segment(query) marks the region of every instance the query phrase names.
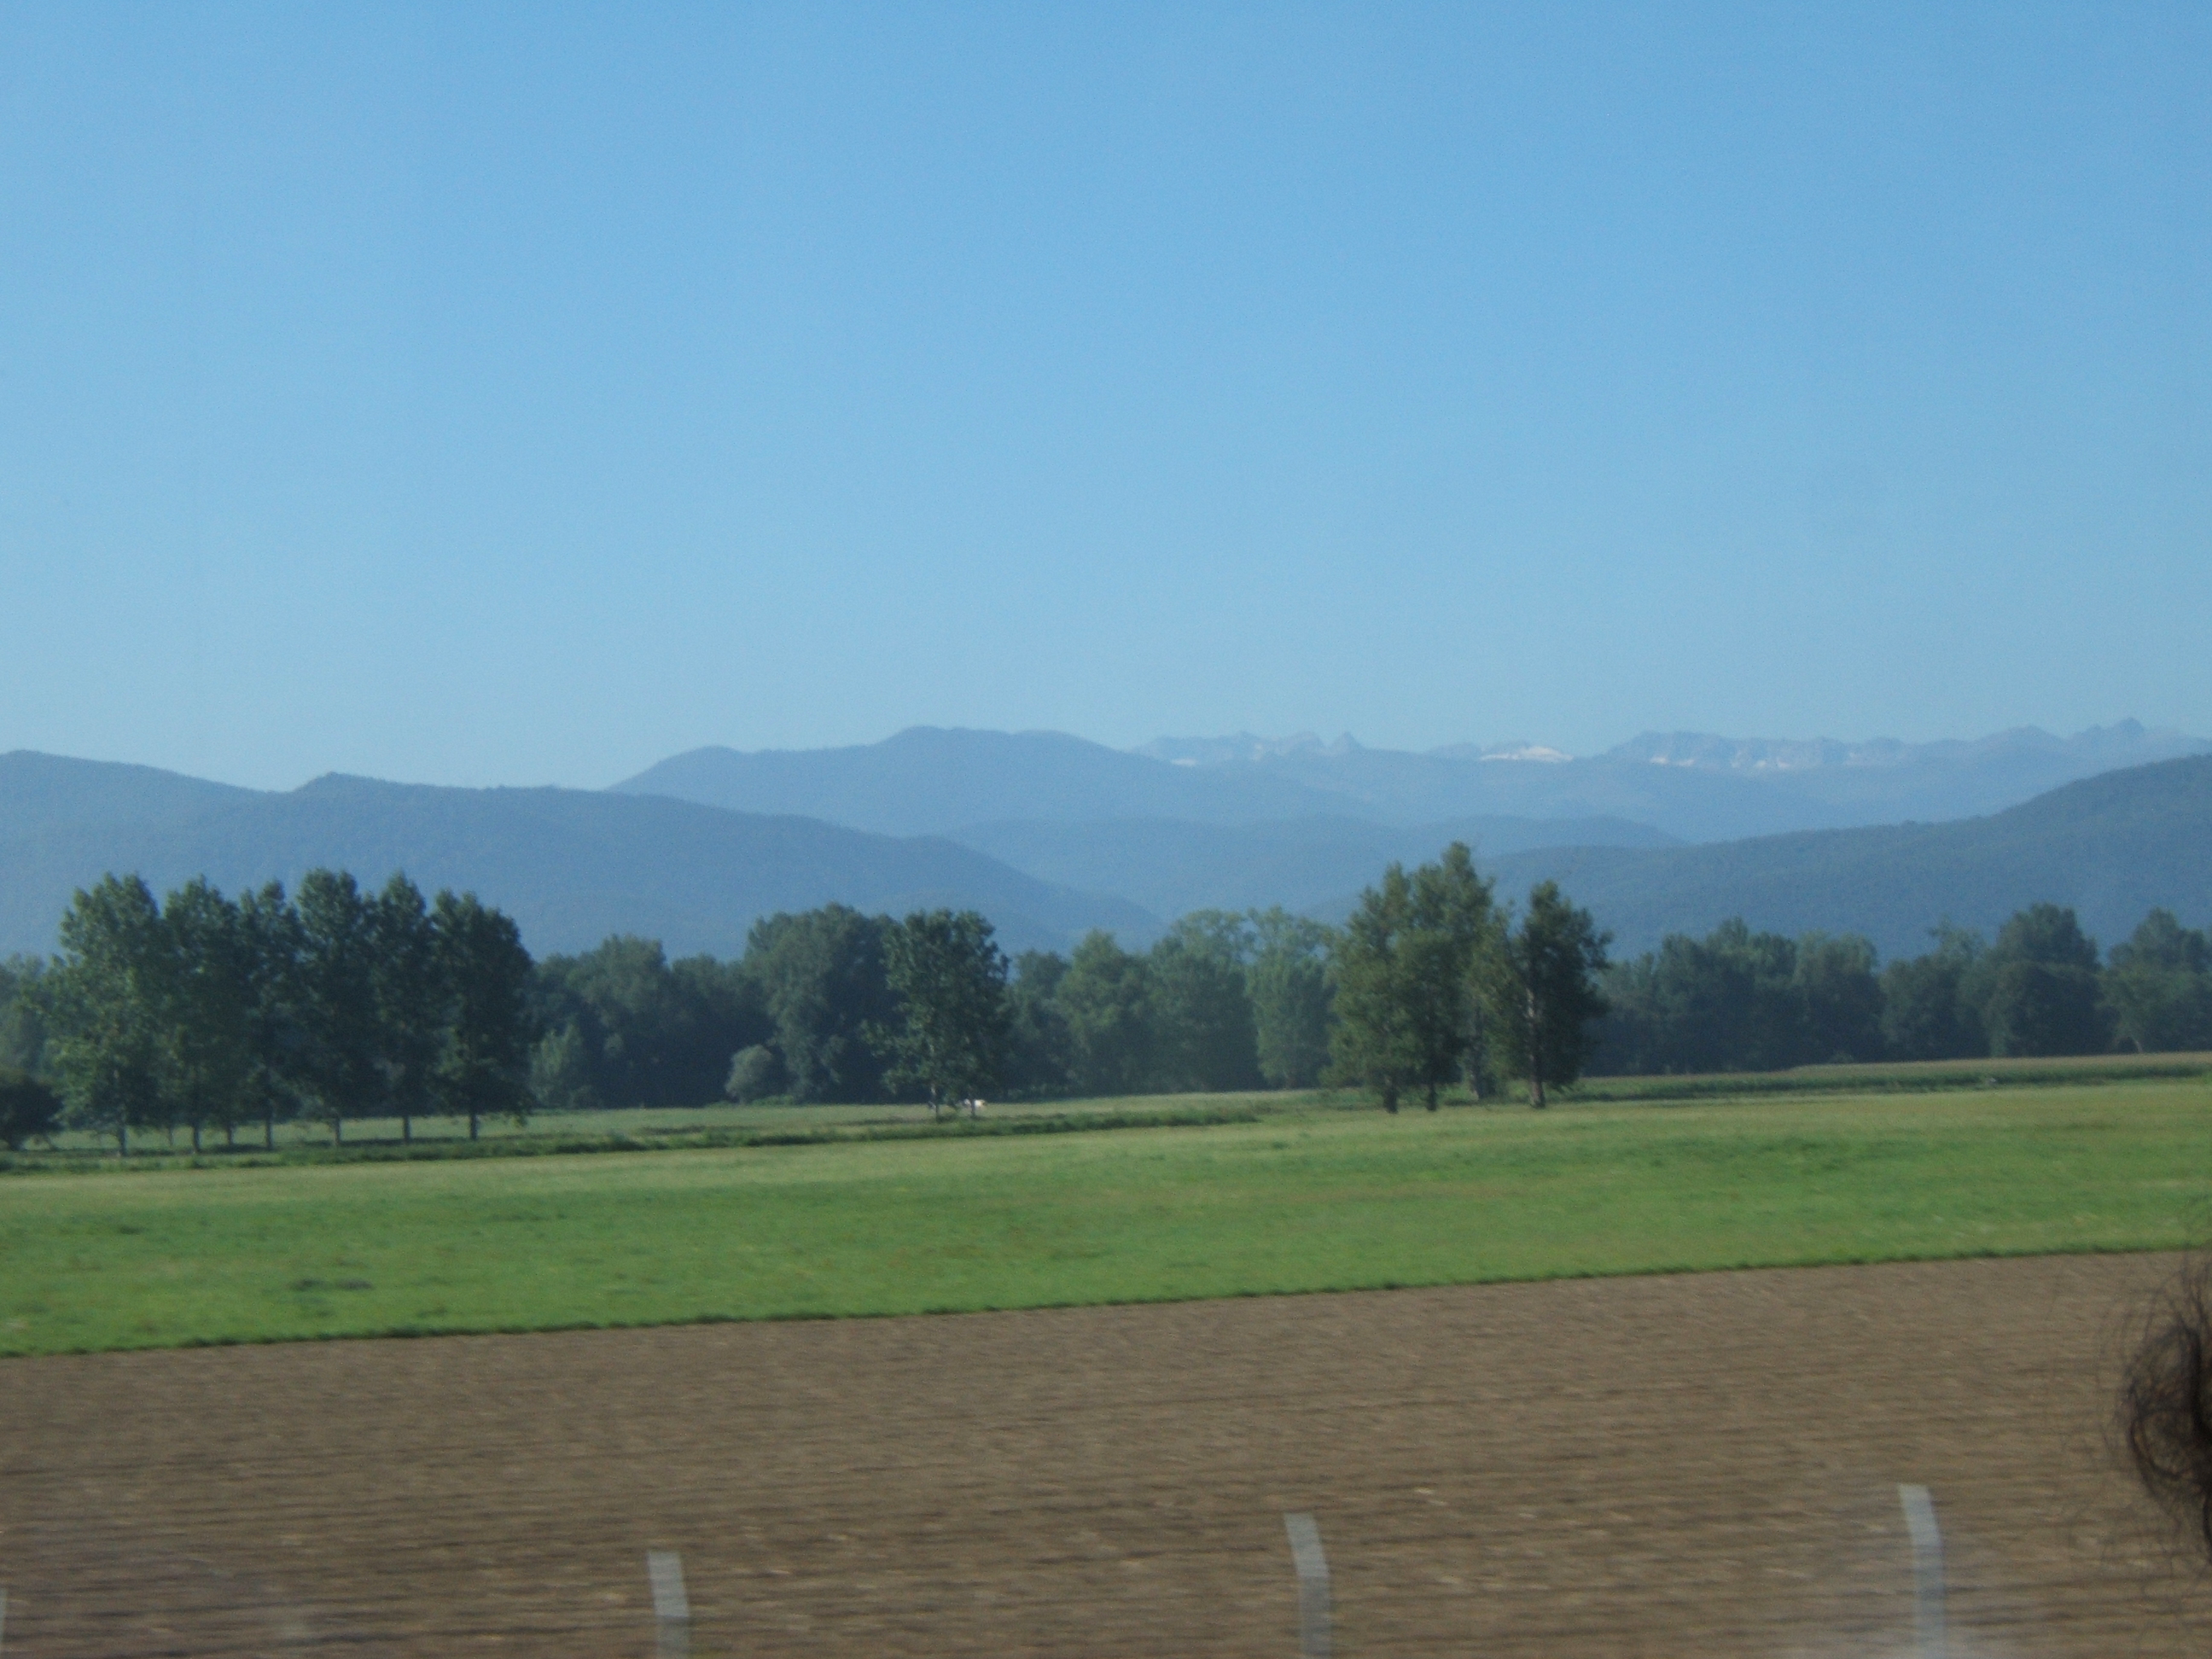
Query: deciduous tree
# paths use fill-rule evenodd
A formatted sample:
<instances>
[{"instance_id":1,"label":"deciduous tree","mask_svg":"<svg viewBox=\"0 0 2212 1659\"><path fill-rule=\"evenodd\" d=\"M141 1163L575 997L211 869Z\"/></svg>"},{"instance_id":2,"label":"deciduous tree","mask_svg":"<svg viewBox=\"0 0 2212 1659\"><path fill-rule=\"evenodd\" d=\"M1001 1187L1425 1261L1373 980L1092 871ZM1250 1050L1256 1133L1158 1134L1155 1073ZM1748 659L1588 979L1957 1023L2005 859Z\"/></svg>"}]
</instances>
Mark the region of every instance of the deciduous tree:
<instances>
[{"instance_id":1,"label":"deciduous tree","mask_svg":"<svg viewBox=\"0 0 2212 1659\"><path fill-rule=\"evenodd\" d=\"M157 902L143 879L108 875L90 889L78 890L59 927L62 959L54 976L55 1030L52 1060L71 1117L80 1127L116 1138L118 1156L128 1156L131 1128L156 1121L160 1107L161 1021L169 999L166 976L171 960Z\"/></svg>"},{"instance_id":2,"label":"deciduous tree","mask_svg":"<svg viewBox=\"0 0 2212 1659\"><path fill-rule=\"evenodd\" d=\"M1332 1036L1332 1076L1341 1082L1374 1091L1388 1113L1396 1113L1401 1093L1419 1074L1425 1059L1407 991L1403 943L1412 926L1413 889L1401 865L1391 863L1377 884L1367 889L1335 940L1334 962L1337 1022Z\"/></svg>"},{"instance_id":3,"label":"deciduous tree","mask_svg":"<svg viewBox=\"0 0 2212 1659\"><path fill-rule=\"evenodd\" d=\"M1526 1079L1532 1108L1545 1108L1547 1085L1567 1086L1578 1078L1589 1045L1591 1024L1606 1012L1606 1002L1598 988L1598 976L1606 966L1607 936L1597 929L1589 913L1566 902L1555 883L1546 881L1533 889L1520 926L1510 932L1488 989L1504 1060L1511 1074Z\"/></svg>"},{"instance_id":4,"label":"deciduous tree","mask_svg":"<svg viewBox=\"0 0 2212 1659\"><path fill-rule=\"evenodd\" d=\"M532 1099L527 1085L533 1029L528 997L532 963L511 917L482 904L473 893L440 892L433 913L438 969L447 991L447 1022L435 1075L436 1095L446 1115L467 1120L470 1139L477 1139L483 1115L506 1115L519 1123L527 1120Z\"/></svg>"},{"instance_id":5,"label":"deciduous tree","mask_svg":"<svg viewBox=\"0 0 2212 1659\"><path fill-rule=\"evenodd\" d=\"M885 933L885 974L899 1012L877 1041L891 1059L885 1079L893 1089L918 1088L927 1095L933 1118L945 1107L964 1099L980 1097L996 1087L1006 1060L1009 1019L1006 960L994 942L993 927L977 911L942 909L913 912Z\"/></svg>"},{"instance_id":6,"label":"deciduous tree","mask_svg":"<svg viewBox=\"0 0 2212 1659\"><path fill-rule=\"evenodd\" d=\"M317 868L301 880L295 905L301 946L298 974L302 1048L297 1070L302 1094L312 1115L330 1127L335 1142L343 1144L344 1119L373 1109L381 1097L385 1083L375 986L375 931L372 908L350 873Z\"/></svg>"}]
</instances>

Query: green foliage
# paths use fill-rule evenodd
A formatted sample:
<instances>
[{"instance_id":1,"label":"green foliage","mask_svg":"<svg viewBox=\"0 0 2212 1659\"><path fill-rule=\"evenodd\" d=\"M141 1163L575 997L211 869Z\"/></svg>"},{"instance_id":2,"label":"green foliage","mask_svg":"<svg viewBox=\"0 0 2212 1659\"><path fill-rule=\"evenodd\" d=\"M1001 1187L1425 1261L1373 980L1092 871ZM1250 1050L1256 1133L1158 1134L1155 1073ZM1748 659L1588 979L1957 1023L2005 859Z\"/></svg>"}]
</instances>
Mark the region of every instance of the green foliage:
<instances>
[{"instance_id":1,"label":"green foliage","mask_svg":"<svg viewBox=\"0 0 2212 1659\"><path fill-rule=\"evenodd\" d=\"M1328 1062L1329 1034L1334 1017L1334 988L1328 970L1333 929L1275 908L1250 917L1258 945L1246 975L1255 1021L1255 1054L1261 1073L1269 1086L1279 1089L1309 1088L1318 1083Z\"/></svg>"},{"instance_id":2,"label":"green foliage","mask_svg":"<svg viewBox=\"0 0 2212 1659\"><path fill-rule=\"evenodd\" d=\"M158 905L141 879L111 877L78 895L62 926L63 956L49 975L12 974L15 1005L33 985L42 1044L77 1127L114 1137L122 1153L134 1128L186 1129L198 1152L204 1130L258 1119L272 1147L277 1123L305 1103L340 1142L346 1116L392 1109L405 1126L430 1103L465 1114L527 1112L523 1085L533 1026L524 999L532 968L512 920L468 898L441 892L434 915L403 876L368 900L345 873L316 870L305 878L296 908L275 883L231 902L206 881L191 881Z\"/></svg>"},{"instance_id":3,"label":"green foliage","mask_svg":"<svg viewBox=\"0 0 2212 1659\"><path fill-rule=\"evenodd\" d=\"M1936 1060L1987 1054L1988 1042L1979 1011L1966 994L1984 947L1979 936L1945 923L1931 931L1937 948L1919 957L1890 963L1881 976L1882 1047L1889 1056L1905 1060Z\"/></svg>"},{"instance_id":4,"label":"green foliage","mask_svg":"<svg viewBox=\"0 0 2212 1659\"><path fill-rule=\"evenodd\" d=\"M611 1106L695 1105L720 1093L734 1052L770 1040L775 1030L759 977L748 964L692 957L671 963L658 942L618 934L581 955L552 957L541 963L532 989L536 1018L550 1032L572 1027L578 1032L592 1095Z\"/></svg>"},{"instance_id":5,"label":"green foliage","mask_svg":"<svg viewBox=\"0 0 2212 1659\"><path fill-rule=\"evenodd\" d=\"M2212 1048L2212 943L2203 933L2182 927L2172 913L2161 908L2150 911L2129 940L2113 948L2103 986L2103 995L2119 1041L2143 1054Z\"/></svg>"},{"instance_id":6,"label":"green foliage","mask_svg":"<svg viewBox=\"0 0 2212 1659\"><path fill-rule=\"evenodd\" d=\"M723 1096L732 1101L748 1103L774 1097L783 1091L786 1078L781 1059L769 1046L757 1043L738 1051L733 1057L723 1086Z\"/></svg>"},{"instance_id":7,"label":"green foliage","mask_svg":"<svg viewBox=\"0 0 2212 1659\"><path fill-rule=\"evenodd\" d=\"M892 924L887 916L867 917L844 905L833 904L799 915L780 914L757 923L749 936L745 966L760 987L794 1097L805 1101L863 1101L881 1097L885 1060L867 1034L886 1029L897 1016L886 975L884 938Z\"/></svg>"},{"instance_id":8,"label":"green foliage","mask_svg":"<svg viewBox=\"0 0 2212 1659\"><path fill-rule=\"evenodd\" d=\"M1591 1024L1607 1012L1607 1003L1597 985L1605 966L1607 937L1596 928L1589 914L1567 902L1554 883L1543 882L1533 889L1521 926L1508 933L1498 970L1488 983L1501 1058L1511 1075L1526 1079L1532 1107L1545 1108L1547 1085L1565 1086L1577 1080L1592 1040Z\"/></svg>"},{"instance_id":9,"label":"green foliage","mask_svg":"<svg viewBox=\"0 0 2212 1659\"><path fill-rule=\"evenodd\" d=\"M168 996L167 970L170 961L158 906L143 880L110 875L89 890L79 890L58 930L63 955L52 982L55 1032L50 1058L74 1124L115 1139L118 1153L128 1152L130 1131L160 1121L162 1023Z\"/></svg>"},{"instance_id":10,"label":"green foliage","mask_svg":"<svg viewBox=\"0 0 2212 1659\"><path fill-rule=\"evenodd\" d=\"M344 1118L375 1110L381 1104L384 1083L375 991L376 943L371 908L349 872L316 869L303 878L296 898L301 955L297 975L305 1044L297 1060L297 1076L307 1114L330 1126L334 1141L343 1141Z\"/></svg>"},{"instance_id":11,"label":"green foliage","mask_svg":"<svg viewBox=\"0 0 2212 1659\"><path fill-rule=\"evenodd\" d=\"M432 915L434 955L437 976L447 992L447 1021L432 1082L444 1114L467 1121L471 1139L477 1136L480 1118L493 1115L526 1121L532 1102L527 1087L533 1025L528 999L532 964L513 919L480 902L475 895L440 892Z\"/></svg>"},{"instance_id":12,"label":"green foliage","mask_svg":"<svg viewBox=\"0 0 2212 1659\"><path fill-rule=\"evenodd\" d=\"M20 1152L33 1140L50 1140L63 1127L64 1107L60 1096L50 1084L11 1067L0 1067L0 1144L12 1152Z\"/></svg>"},{"instance_id":13,"label":"green foliage","mask_svg":"<svg viewBox=\"0 0 2212 1659\"><path fill-rule=\"evenodd\" d=\"M592 1085L590 1066L583 1036L574 1023L570 1023L542 1036L531 1050L528 1088L537 1111L566 1115L597 1109L599 1103Z\"/></svg>"},{"instance_id":14,"label":"green foliage","mask_svg":"<svg viewBox=\"0 0 2212 1659\"><path fill-rule=\"evenodd\" d=\"M449 1002L453 993L447 967L440 959L438 933L421 892L404 874L395 873L368 907L372 988L376 1028L376 1061L381 1075L381 1105L402 1119L403 1139L411 1138L412 1118L435 1109L437 1069L445 1040Z\"/></svg>"},{"instance_id":15,"label":"green foliage","mask_svg":"<svg viewBox=\"0 0 2212 1659\"><path fill-rule=\"evenodd\" d=\"M1243 918L1218 912L1200 912L1183 919L1152 947L1146 981L1152 1006L1153 1054L1148 1079L1152 1087L1174 1091L1220 1092L1255 1088L1260 1083L1255 1016L1243 962L1250 936Z\"/></svg>"},{"instance_id":16,"label":"green foliage","mask_svg":"<svg viewBox=\"0 0 2212 1659\"><path fill-rule=\"evenodd\" d=\"M1501 959L1501 934L1490 885L1474 871L1469 848L1454 842L1436 864L1422 866L1409 878L1399 864L1387 866L1381 884L1367 890L1332 947L1337 1023L1332 1042L1332 1076L1376 1093L1387 1111L1395 1113L1401 1092L1419 1088L1430 1110L1473 1051L1478 1085L1487 1057L1487 1024L1476 988Z\"/></svg>"},{"instance_id":17,"label":"green foliage","mask_svg":"<svg viewBox=\"0 0 2212 1659\"><path fill-rule=\"evenodd\" d=\"M1333 959L1337 1023L1331 1042L1331 1079L1370 1091L1379 1097L1387 1113L1396 1113L1401 1095L1420 1066L1422 1054L1408 1007L1402 946L1412 923L1412 889L1401 866L1392 863L1377 884L1366 890L1337 938Z\"/></svg>"},{"instance_id":18,"label":"green foliage","mask_svg":"<svg viewBox=\"0 0 2212 1659\"><path fill-rule=\"evenodd\" d=\"M1009 1018L1008 1085L1025 1095L1045 1096L1060 1093L1073 1086L1075 1077L1075 1046L1072 1030L1058 995L1070 964L1055 952L1024 951L1014 961L1008 991Z\"/></svg>"},{"instance_id":19,"label":"green foliage","mask_svg":"<svg viewBox=\"0 0 2212 1659\"><path fill-rule=\"evenodd\" d=\"M1404 945L1412 1030L1420 1054L1414 1080L1423 1088L1427 1109L1436 1110L1438 1091L1455 1079L1463 1064L1479 1096L1490 1060L1485 1006L1480 987L1504 959L1504 924L1495 907L1492 883L1476 874L1468 846L1454 842L1435 863L1418 867L1412 878L1410 929Z\"/></svg>"},{"instance_id":20,"label":"green foliage","mask_svg":"<svg viewBox=\"0 0 2212 1659\"><path fill-rule=\"evenodd\" d=\"M2098 948L2082 932L2072 909L2043 902L2028 907L2008 920L1966 985L1964 994L1977 1006L1993 1056L2045 1056L2099 1053L2110 1047L2110 1035L2100 999Z\"/></svg>"},{"instance_id":21,"label":"green foliage","mask_svg":"<svg viewBox=\"0 0 2212 1659\"><path fill-rule=\"evenodd\" d=\"M249 962L248 1030L250 1035L250 1062L242 1085L240 1121L258 1118L264 1125L264 1146L274 1146L277 1121L297 1116L310 1043L307 1024L310 1016L302 971L305 945L302 927L281 884L271 881L258 890L242 893L237 902L240 935Z\"/></svg>"},{"instance_id":22,"label":"green foliage","mask_svg":"<svg viewBox=\"0 0 2212 1659\"><path fill-rule=\"evenodd\" d=\"M1121 1095L1142 1091L1152 1074L1155 1048L1154 1009L1147 961L1123 951L1109 934L1094 930L1079 944L1059 984L1056 1000L1071 1036L1076 1088L1091 1095Z\"/></svg>"},{"instance_id":23,"label":"green foliage","mask_svg":"<svg viewBox=\"0 0 2212 1659\"><path fill-rule=\"evenodd\" d=\"M1614 1073L1692 1073L1776 1070L1802 1065L1872 1060L1883 1054L1881 985L1875 977L1874 948L1863 939L1811 933L1796 940L1752 930L1735 918L1701 940L1669 935L1657 951L1608 969L1602 985L1611 1009L1602 1026L1592 1069Z\"/></svg>"},{"instance_id":24,"label":"green foliage","mask_svg":"<svg viewBox=\"0 0 2212 1659\"><path fill-rule=\"evenodd\" d=\"M1008 1033L1007 967L988 921L974 911L937 910L913 913L884 933L885 978L901 1011L896 1023L875 1035L878 1044L890 1058L884 1082L893 1089L919 1088L925 1093L934 1115L942 1106L983 1096L995 1088L1004 1066Z\"/></svg>"},{"instance_id":25,"label":"green foliage","mask_svg":"<svg viewBox=\"0 0 2212 1659\"><path fill-rule=\"evenodd\" d=\"M212 1123L233 1131L246 1103L246 1086L252 1062L252 969L250 950L237 910L206 882L196 879L167 897L161 912L163 1003L158 1012L160 1091L167 1120L187 1126L197 1151L204 1127Z\"/></svg>"},{"instance_id":26,"label":"green foliage","mask_svg":"<svg viewBox=\"0 0 2212 1659\"><path fill-rule=\"evenodd\" d=\"M2194 1080L1882 1097L1802 1096L1667 1107L1573 1105L1546 1114L1462 1111L1387 1122L1367 1112L1285 1115L1226 1127L1030 1136L918 1131L927 1139L742 1149L647 1158L535 1158L10 1178L0 1216L0 1352L27 1353L293 1338L1024 1307L1825 1262L2181 1247L2194 1241L2212 1186L2202 1171L2212 1096Z\"/></svg>"},{"instance_id":27,"label":"green foliage","mask_svg":"<svg viewBox=\"0 0 2212 1659\"><path fill-rule=\"evenodd\" d=\"M19 957L0 963L0 1066L39 1078L47 1071L47 1045L52 987L48 982L46 964L35 957Z\"/></svg>"}]
</instances>

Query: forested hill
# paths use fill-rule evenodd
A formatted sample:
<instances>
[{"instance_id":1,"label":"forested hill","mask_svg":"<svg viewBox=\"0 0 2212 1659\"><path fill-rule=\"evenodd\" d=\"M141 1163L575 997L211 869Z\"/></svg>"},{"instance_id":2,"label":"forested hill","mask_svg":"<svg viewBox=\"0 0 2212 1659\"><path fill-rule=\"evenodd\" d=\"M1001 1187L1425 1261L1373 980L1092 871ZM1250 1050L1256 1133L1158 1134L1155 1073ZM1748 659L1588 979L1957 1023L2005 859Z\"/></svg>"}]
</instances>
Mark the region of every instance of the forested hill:
<instances>
[{"instance_id":1,"label":"forested hill","mask_svg":"<svg viewBox=\"0 0 2212 1659\"><path fill-rule=\"evenodd\" d=\"M671 796L735 811L799 813L884 834L943 834L967 825L1012 819L1066 822L1154 817L1223 823L1322 815L1344 810L1343 797L1274 777L1179 766L1062 734L915 727L878 744L836 749L745 752L716 746L673 757L614 787L617 793Z\"/></svg>"},{"instance_id":2,"label":"forested hill","mask_svg":"<svg viewBox=\"0 0 2212 1659\"><path fill-rule=\"evenodd\" d=\"M1962 818L2011 806L2067 781L2206 751L2205 741L2127 720L2063 738L2027 728L1969 742L1844 744L1729 739L1695 733L1650 733L1600 756L1575 760L1545 750L1480 750L1463 746L1419 754L1302 738L1162 739L1133 753L1063 734L915 727L874 744L807 750L698 750L674 757L615 787L618 792L667 795L737 811L797 813L890 835L948 834L976 845L970 827L1177 821L1216 826L1347 818L1407 828L1470 817L1550 820L1561 827L1541 845L1577 845L1571 820L1629 820L1675 839L1705 842L1805 830ZM1067 878L1081 888L1109 889L1086 870ZM1104 845L1105 864L1121 855L1119 845Z\"/></svg>"},{"instance_id":3,"label":"forested hill","mask_svg":"<svg viewBox=\"0 0 2212 1659\"><path fill-rule=\"evenodd\" d=\"M1753 928L1793 935L1812 929L1864 933L1887 958L1926 949L1929 928L1942 919L1991 934L2012 912L2041 901L2074 907L2084 927L2107 945L2126 936L2152 906L2169 908L2191 927L2212 923L2212 757L2192 757L2113 772L2064 786L1998 814L1949 823L1795 834L1720 844L1652 850L1597 848L1534 851L1483 860L1507 894L1524 894L1534 881L1553 878L1615 934L1615 956L1652 949L1668 932L1702 935L1730 916L1742 916Z\"/></svg>"},{"instance_id":4,"label":"forested hill","mask_svg":"<svg viewBox=\"0 0 2212 1659\"><path fill-rule=\"evenodd\" d=\"M228 892L273 878L292 883L315 866L346 868L374 884L403 868L423 888L468 889L514 916L533 952L584 950L617 931L662 939L671 952L737 956L756 917L839 901L871 912L971 906L993 919L1008 948L1065 947L1094 926L1148 937L1157 923L1139 907L1039 882L970 848L933 839L892 839L798 817L742 815L672 799L559 789L461 789L399 785L333 775L285 794L234 789L158 771L18 752L0 757L0 953L49 951L72 891L108 872L140 872L158 893L203 873Z\"/></svg>"}]
</instances>

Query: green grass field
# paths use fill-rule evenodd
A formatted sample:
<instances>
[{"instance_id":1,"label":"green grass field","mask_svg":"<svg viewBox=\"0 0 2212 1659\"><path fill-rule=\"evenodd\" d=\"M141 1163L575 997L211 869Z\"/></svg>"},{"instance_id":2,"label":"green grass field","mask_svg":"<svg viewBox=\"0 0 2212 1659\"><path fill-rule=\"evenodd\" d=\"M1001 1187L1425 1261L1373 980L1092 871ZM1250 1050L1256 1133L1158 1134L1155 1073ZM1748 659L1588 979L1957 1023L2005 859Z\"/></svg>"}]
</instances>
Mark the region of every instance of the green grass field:
<instances>
[{"instance_id":1,"label":"green grass field","mask_svg":"<svg viewBox=\"0 0 2212 1659\"><path fill-rule=\"evenodd\" d=\"M625 1149L741 1140L747 1138L857 1139L919 1130L1003 1129L1012 1127L1188 1118L1223 1119L1338 1104L1325 1095L1254 1092L990 1103L977 1125L948 1111L934 1120L926 1104L908 1103L856 1104L728 1103L540 1115L520 1124L501 1117L482 1120L479 1145L471 1147L464 1124L441 1117L416 1119L406 1149L421 1157L479 1150L496 1154L557 1147L580 1149L595 1141ZM273 1151L285 1159L396 1153L403 1149L403 1124L397 1117L349 1118L343 1144L334 1144L328 1125L306 1120L276 1125ZM0 1170L67 1167L114 1159L113 1139L73 1129L16 1154L0 1152ZM256 1162L266 1157L264 1131L256 1124L241 1127L233 1143L213 1133L205 1137L202 1162L213 1164ZM138 1164L187 1161L193 1156L187 1134L141 1131L132 1139L131 1155Z\"/></svg>"},{"instance_id":2,"label":"green grass field","mask_svg":"<svg viewBox=\"0 0 2212 1659\"><path fill-rule=\"evenodd\" d=\"M21 1354L219 1341L1019 1307L1780 1264L2178 1246L2202 1237L2212 1193L2212 1089L2203 1081L2151 1080L1923 1095L1820 1096L1656 1107L1582 1103L1540 1115L1506 1107L1401 1115L1316 1110L1217 1127L429 1163L22 1175L0 1180L0 1353Z\"/></svg>"}]
</instances>

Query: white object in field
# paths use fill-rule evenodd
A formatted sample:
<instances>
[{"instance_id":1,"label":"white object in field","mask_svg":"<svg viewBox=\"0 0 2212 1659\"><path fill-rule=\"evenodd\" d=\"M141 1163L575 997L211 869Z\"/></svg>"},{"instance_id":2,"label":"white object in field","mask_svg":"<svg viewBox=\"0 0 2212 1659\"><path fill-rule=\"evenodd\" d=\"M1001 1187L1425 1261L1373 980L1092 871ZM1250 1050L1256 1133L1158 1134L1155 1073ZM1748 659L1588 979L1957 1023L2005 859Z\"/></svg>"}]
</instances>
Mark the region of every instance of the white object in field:
<instances>
[{"instance_id":1,"label":"white object in field","mask_svg":"<svg viewBox=\"0 0 2212 1659\"><path fill-rule=\"evenodd\" d=\"M1298 1580L1300 1659L1328 1659L1331 1650L1331 1595L1328 1570L1315 1520L1310 1514L1290 1514L1285 1519Z\"/></svg>"},{"instance_id":2,"label":"white object in field","mask_svg":"<svg viewBox=\"0 0 2212 1659\"><path fill-rule=\"evenodd\" d=\"M1947 1659L1946 1590L1941 1535L1929 1489L1920 1485L1901 1485L1899 1489L1912 1547L1915 1593L1915 1631L1917 1659Z\"/></svg>"},{"instance_id":3,"label":"white object in field","mask_svg":"<svg viewBox=\"0 0 2212 1659\"><path fill-rule=\"evenodd\" d=\"M689 1650L690 1610L679 1554L671 1552L648 1552L647 1568L657 1625L659 1659L685 1659Z\"/></svg>"}]
</instances>

